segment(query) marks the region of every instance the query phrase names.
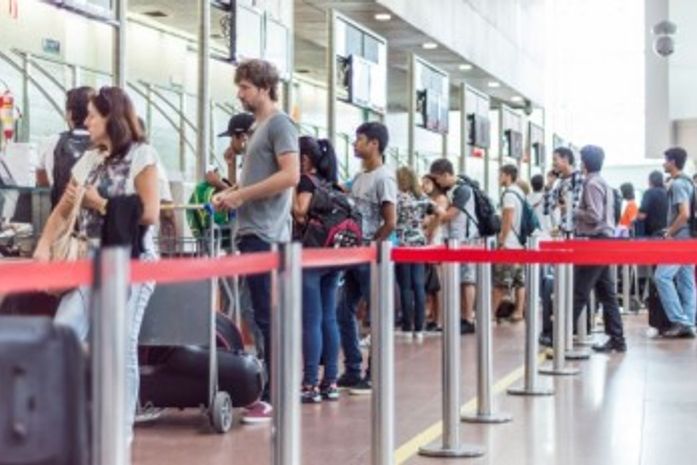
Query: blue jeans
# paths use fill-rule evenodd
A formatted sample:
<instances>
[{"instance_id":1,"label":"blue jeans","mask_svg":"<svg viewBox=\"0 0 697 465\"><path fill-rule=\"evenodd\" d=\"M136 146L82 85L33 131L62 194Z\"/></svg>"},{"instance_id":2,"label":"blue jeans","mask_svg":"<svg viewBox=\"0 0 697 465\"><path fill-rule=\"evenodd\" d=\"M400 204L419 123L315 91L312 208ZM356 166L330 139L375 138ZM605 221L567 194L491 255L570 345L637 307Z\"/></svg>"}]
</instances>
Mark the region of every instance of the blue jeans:
<instances>
[{"instance_id":1,"label":"blue jeans","mask_svg":"<svg viewBox=\"0 0 697 465\"><path fill-rule=\"evenodd\" d=\"M661 303L669 320L673 323L680 324L691 327L695 325L696 308L695 269L695 265L659 265L656 269L654 279Z\"/></svg>"},{"instance_id":2,"label":"blue jeans","mask_svg":"<svg viewBox=\"0 0 697 465\"><path fill-rule=\"evenodd\" d=\"M324 355L324 369L323 384L332 384L336 382L338 377L339 332L337 324L336 307L339 271L330 269L312 269L304 272L302 288L303 316L303 343L304 369L303 386L317 386L320 358Z\"/></svg>"},{"instance_id":3,"label":"blue jeans","mask_svg":"<svg viewBox=\"0 0 697 465\"><path fill-rule=\"evenodd\" d=\"M347 374L361 376L362 356L359 345L359 336L356 316L358 304L361 298L370 304L370 265L361 265L346 270L344 277L344 282L337 310L337 318L341 340L341 345L345 358L345 370Z\"/></svg>"},{"instance_id":4,"label":"blue jeans","mask_svg":"<svg viewBox=\"0 0 697 465\"><path fill-rule=\"evenodd\" d=\"M425 264L397 264L395 268L396 276L399 287L402 313L402 327L403 331L408 332L414 331L419 332L423 330L425 315Z\"/></svg>"},{"instance_id":5,"label":"blue jeans","mask_svg":"<svg viewBox=\"0 0 697 465\"><path fill-rule=\"evenodd\" d=\"M267 382L262 395L262 400L266 401L270 400L271 356L271 276L268 272L263 274L251 275L245 278L250 293L254 315L254 319L259 330L263 338L263 347L264 345L263 357L267 376L266 377ZM270 251L272 245L255 236L251 235L247 235L239 238L238 245L238 250L243 254L247 253L266 252Z\"/></svg>"}]
</instances>

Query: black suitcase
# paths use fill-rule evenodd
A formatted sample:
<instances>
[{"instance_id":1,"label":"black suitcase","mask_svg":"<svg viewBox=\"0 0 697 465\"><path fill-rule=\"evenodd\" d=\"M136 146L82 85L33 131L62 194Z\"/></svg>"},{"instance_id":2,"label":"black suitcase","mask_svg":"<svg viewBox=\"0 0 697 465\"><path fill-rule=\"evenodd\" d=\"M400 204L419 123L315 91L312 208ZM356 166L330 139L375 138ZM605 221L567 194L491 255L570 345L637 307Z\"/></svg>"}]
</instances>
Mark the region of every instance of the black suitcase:
<instances>
[{"instance_id":1,"label":"black suitcase","mask_svg":"<svg viewBox=\"0 0 697 465\"><path fill-rule=\"evenodd\" d=\"M648 279L649 291L647 303L649 318L649 326L654 328L661 332L670 328L671 323L666 314L661 302L653 277Z\"/></svg>"},{"instance_id":2,"label":"black suitcase","mask_svg":"<svg viewBox=\"0 0 697 465\"><path fill-rule=\"evenodd\" d=\"M0 317L0 465L88 465L89 455L85 354L76 336L70 329L54 326L51 320L45 318L13 317Z\"/></svg>"}]
</instances>

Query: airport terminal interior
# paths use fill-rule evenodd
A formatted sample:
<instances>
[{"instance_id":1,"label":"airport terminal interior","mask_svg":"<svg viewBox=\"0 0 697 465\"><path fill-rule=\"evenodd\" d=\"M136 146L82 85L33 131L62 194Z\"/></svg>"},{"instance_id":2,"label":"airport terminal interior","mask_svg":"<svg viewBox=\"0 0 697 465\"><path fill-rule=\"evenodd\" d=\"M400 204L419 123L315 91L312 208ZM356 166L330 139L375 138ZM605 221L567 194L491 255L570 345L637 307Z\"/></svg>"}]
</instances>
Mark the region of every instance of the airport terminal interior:
<instances>
[{"instance_id":1,"label":"airport terminal interior","mask_svg":"<svg viewBox=\"0 0 697 465\"><path fill-rule=\"evenodd\" d=\"M0 465L322 465L483 464L492 465L693 465L697 458L697 284L697 0L0 0Z\"/></svg>"}]
</instances>

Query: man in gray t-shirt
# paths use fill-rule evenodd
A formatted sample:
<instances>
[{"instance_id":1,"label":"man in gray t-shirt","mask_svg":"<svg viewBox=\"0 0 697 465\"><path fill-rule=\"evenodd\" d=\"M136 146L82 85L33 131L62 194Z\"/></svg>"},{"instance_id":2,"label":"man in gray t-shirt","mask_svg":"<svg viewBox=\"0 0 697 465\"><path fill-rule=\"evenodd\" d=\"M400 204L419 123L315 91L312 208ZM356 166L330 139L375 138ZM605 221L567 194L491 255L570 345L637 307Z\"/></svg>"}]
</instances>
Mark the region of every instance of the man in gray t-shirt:
<instances>
[{"instance_id":1,"label":"man in gray t-shirt","mask_svg":"<svg viewBox=\"0 0 697 465\"><path fill-rule=\"evenodd\" d=\"M671 327L662 333L667 337L695 337L694 329L697 303L697 295L695 283L695 265L659 265L656 269L654 278L660 299L666 315L671 323ZM667 150L664 154L665 159L664 168L671 178L670 187L668 193L668 227L664 234L665 238L687 239L691 237L689 223L694 205L694 186L689 177L682 173L688 155L684 149L677 147Z\"/></svg>"},{"instance_id":2,"label":"man in gray t-shirt","mask_svg":"<svg viewBox=\"0 0 697 465\"><path fill-rule=\"evenodd\" d=\"M238 188L231 188L213 197L213 203L218 210L238 210L238 229L236 238L240 252L249 253L269 251L272 243L290 240L291 190L298 184L300 176L297 129L290 119L277 108L279 76L277 71L272 64L263 60L248 60L236 67L235 82L238 87L238 97L247 111L253 113L255 120L254 131L249 141ZM264 359L269 381L271 364L270 356L271 284L270 274L247 276L247 282L251 294L255 320L264 338ZM270 387L267 381L261 401L249 407L242 422L254 423L270 421L272 413L271 406L266 402L270 397Z\"/></svg>"},{"instance_id":3,"label":"man in gray t-shirt","mask_svg":"<svg viewBox=\"0 0 697 465\"><path fill-rule=\"evenodd\" d=\"M387 203L396 206L397 188L394 171L383 165L373 170L363 172L356 176L351 186L351 198L355 201L357 209L362 216L362 230L364 242L368 243L374 240L377 233L384 221L382 214L382 204Z\"/></svg>"}]
</instances>

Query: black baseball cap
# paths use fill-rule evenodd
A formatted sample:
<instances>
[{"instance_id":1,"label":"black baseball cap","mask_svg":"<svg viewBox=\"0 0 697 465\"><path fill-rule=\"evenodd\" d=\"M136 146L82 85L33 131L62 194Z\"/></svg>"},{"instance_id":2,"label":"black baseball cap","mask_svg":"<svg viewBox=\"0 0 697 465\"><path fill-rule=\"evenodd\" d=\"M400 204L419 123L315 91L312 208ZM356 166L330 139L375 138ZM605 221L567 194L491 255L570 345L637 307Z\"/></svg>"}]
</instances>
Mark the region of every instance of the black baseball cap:
<instances>
[{"instance_id":1,"label":"black baseball cap","mask_svg":"<svg viewBox=\"0 0 697 465\"><path fill-rule=\"evenodd\" d=\"M253 115L249 113L238 113L230 118L228 125L228 129L224 132L219 134L218 137L233 137L231 136L249 132L255 120Z\"/></svg>"}]
</instances>

